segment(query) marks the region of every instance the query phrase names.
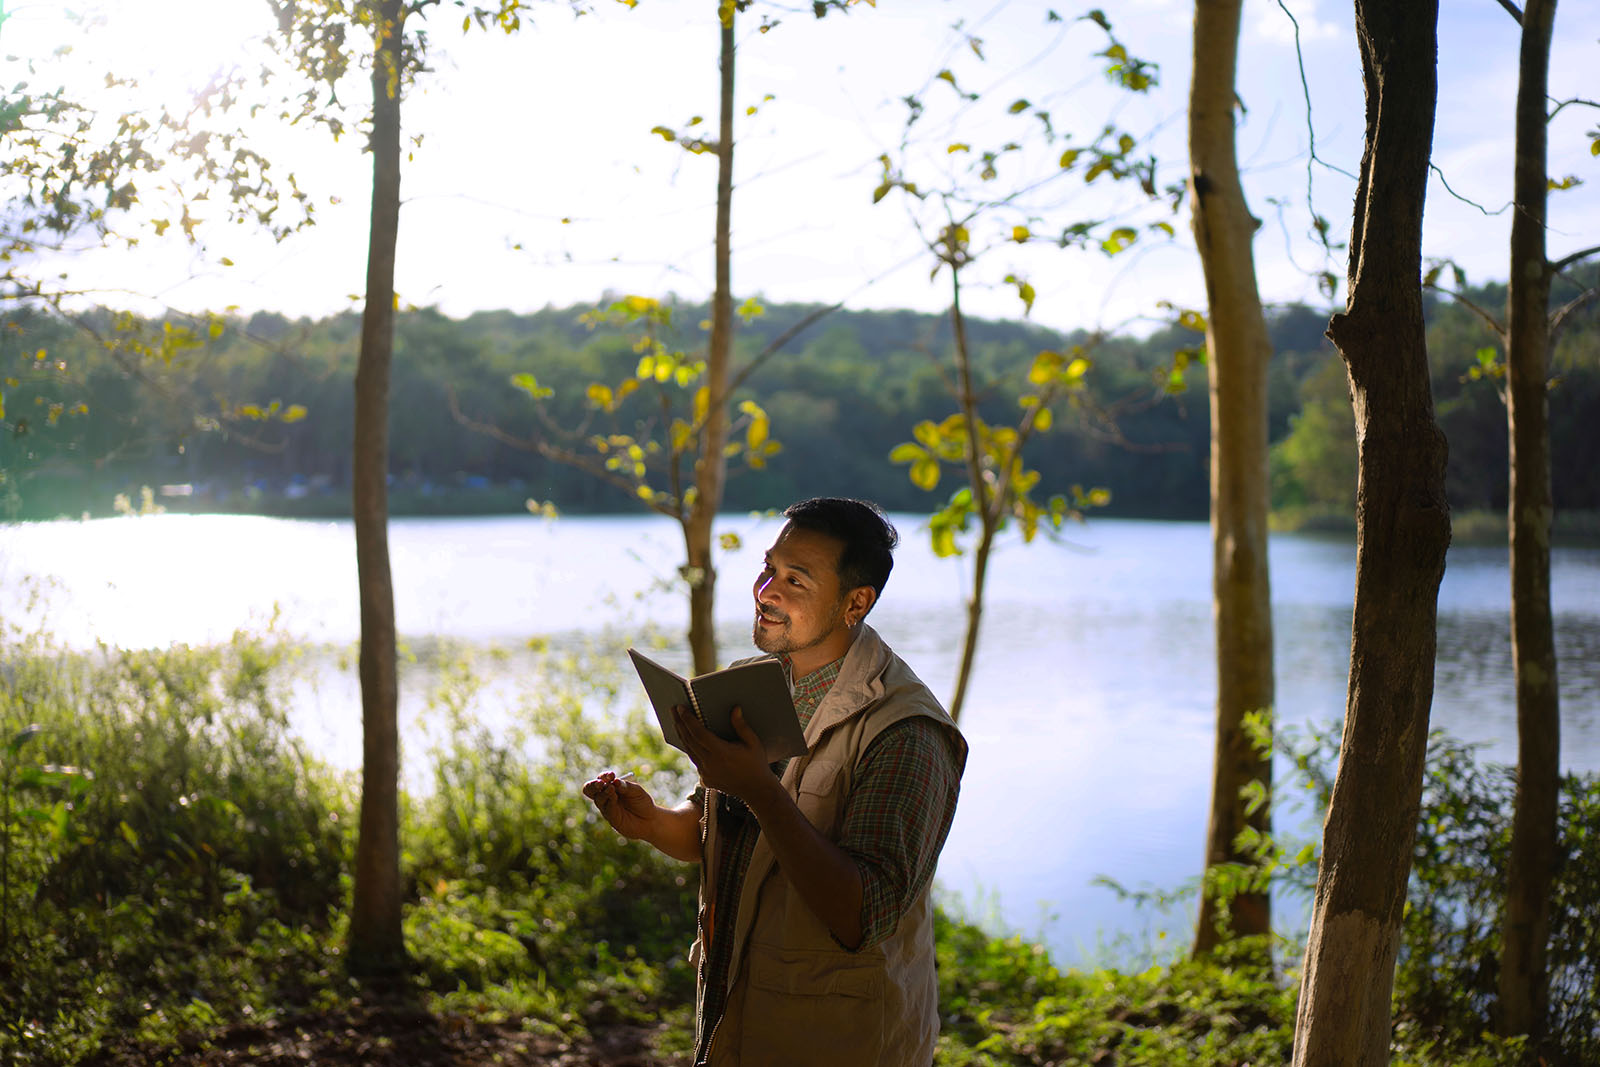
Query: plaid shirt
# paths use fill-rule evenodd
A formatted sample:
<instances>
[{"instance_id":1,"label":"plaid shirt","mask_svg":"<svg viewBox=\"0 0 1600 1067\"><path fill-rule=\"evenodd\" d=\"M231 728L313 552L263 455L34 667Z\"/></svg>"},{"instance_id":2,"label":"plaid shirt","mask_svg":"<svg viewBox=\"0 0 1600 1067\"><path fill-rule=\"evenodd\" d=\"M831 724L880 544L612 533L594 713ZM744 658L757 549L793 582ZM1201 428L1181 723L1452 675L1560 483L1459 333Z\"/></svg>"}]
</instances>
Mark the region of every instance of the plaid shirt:
<instances>
[{"instance_id":1,"label":"plaid shirt","mask_svg":"<svg viewBox=\"0 0 1600 1067\"><path fill-rule=\"evenodd\" d=\"M894 724L879 735L864 753L846 809L841 836L835 843L856 861L862 880L862 949L878 944L892 933L903 915L932 879L938 856L953 820L960 778L957 757L942 728L920 716ZM759 824L740 799L717 793L723 845L714 878L716 901L737 902L760 830ZM717 906L705 966L704 1026L712 1027L725 1009L737 906ZM794 682L794 704L803 730L840 673L843 657ZM785 764L775 764L774 771L780 775ZM787 670L788 657L779 655Z\"/></svg>"}]
</instances>

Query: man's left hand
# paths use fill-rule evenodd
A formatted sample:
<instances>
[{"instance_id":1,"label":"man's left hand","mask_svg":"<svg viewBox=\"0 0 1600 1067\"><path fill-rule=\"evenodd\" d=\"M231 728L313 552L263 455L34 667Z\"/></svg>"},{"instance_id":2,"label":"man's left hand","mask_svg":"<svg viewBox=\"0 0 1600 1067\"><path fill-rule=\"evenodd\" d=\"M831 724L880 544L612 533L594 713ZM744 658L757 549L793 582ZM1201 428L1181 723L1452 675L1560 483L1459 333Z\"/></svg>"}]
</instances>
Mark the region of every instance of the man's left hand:
<instances>
[{"instance_id":1,"label":"man's left hand","mask_svg":"<svg viewBox=\"0 0 1600 1067\"><path fill-rule=\"evenodd\" d=\"M738 797L751 804L763 789L769 789L777 781L767 762L763 744L746 722L740 707L734 707L730 721L738 737L737 741L726 741L705 727L689 709L679 705L673 709L678 735L706 786Z\"/></svg>"}]
</instances>

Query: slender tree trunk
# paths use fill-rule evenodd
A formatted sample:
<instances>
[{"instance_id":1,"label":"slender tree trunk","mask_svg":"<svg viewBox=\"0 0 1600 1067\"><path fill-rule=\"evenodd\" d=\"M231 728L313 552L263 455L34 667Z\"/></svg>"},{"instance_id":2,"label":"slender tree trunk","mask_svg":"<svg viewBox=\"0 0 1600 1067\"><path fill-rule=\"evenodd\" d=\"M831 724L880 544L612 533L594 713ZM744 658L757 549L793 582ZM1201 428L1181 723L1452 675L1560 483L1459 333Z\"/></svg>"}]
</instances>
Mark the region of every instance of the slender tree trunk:
<instances>
[{"instance_id":1,"label":"slender tree trunk","mask_svg":"<svg viewBox=\"0 0 1600 1067\"><path fill-rule=\"evenodd\" d=\"M973 583L967 604L967 621L955 687L948 710L953 720L959 721L974 665L983 610L983 599L988 563L1000 517L995 510L1004 504L999 497L992 501L988 497L980 457L982 453L978 433L977 395L972 380L970 353L961 302L960 267L951 261L952 302L951 317L960 393L958 400L965 422L967 434L966 456L970 489L978 508L982 530L974 552Z\"/></svg>"},{"instance_id":2,"label":"slender tree trunk","mask_svg":"<svg viewBox=\"0 0 1600 1067\"><path fill-rule=\"evenodd\" d=\"M695 494L684 526L690 594L689 640L696 674L712 670L718 666L714 622L715 570L713 552L713 525L722 500L726 476L724 448L727 436L729 363L731 358L733 322L731 283L731 201L733 188L735 52L733 9L731 4L721 21L719 134L717 147L718 167L715 248L715 278L705 387L709 401L695 474Z\"/></svg>"},{"instance_id":3,"label":"slender tree trunk","mask_svg":"<svg viewBox=\"0 0 1600 1067\"><path fill-rule=\"evenodd\" d=\"M1218 692L1213 784L1206 848L1206 868L1228 863L1254 864L1251 855L1234 844L1247 825L1267 836L1272 828L1268 804L1248 813L1242 791L1253 779L1271 787L1271 754L1258 750L1242 726L1247 713L1270 713L1274 699L1273 638L1268 557L1269 499L1267 385L1271 348L1254 272L1252 240L1259 223L1248 211L1237 169L1234 118L1236 64L1242 0L1196 0L1189 136L1193 226L1206 284L1209 310L1207 340L1211 420L1210 486L1213 551L1213 602ZM1225 925L1214 892L1203 895L1193 948L1198 957L1231 937L1270 934L1270 897L1266 891L1237 894Z\"/></svg>"},{"instance_id":4,"label":"slender tree trunk","mask_svg":"<svg viewBox=\"0 0 1600 1067\"><path fill-rule=\"evenodd\" d=\"M1437 0L1355 0L1356 24L1366 91L1366 139L1355 203L1346 312L1333 317L1328 333L1347 363L1358 436L1357 555L1349 685L1340 759L1328 812L1297 1015L1294 1055L1295 1067L1363 1067L1389 1063L1393 977L1419 807L1436 649L1437 596L1450 535L1444 480L1446 446L1433 416L1421 300L1421 228L1437 92Z\"/></svg>"},{"instance_id":5,"label":"slender tree trunk","mask_svg":"<svg viewBox=\"0 0 1600 1067\"><path fill-rule=\"evenodd\" d=\"M1551 889L1556 861L1560 765L1559 697L1550 592L1550 534L1553 515L1547 394L1550 272L1546 257L1547 141L1546 103L1549 56L1556 0L1529 0L1524 4L1516 124L1514 198L1508 302L1508 416L1510 443L1510 507L1511 637L1516 682L1519 759L1499 980L1498 1028L1504 1036L1528 1034L1537 1042L1543 1036L1549 977L1546 964Z\"/></svg>"},{"instance_id":6,"label":"slender tree trunk","mask_svg":"<svg viewBox=\"0 0 1600 1067\"><path fill-rule=\"evenodd\" d=\"M399 868L396 631L387 535L388 396L394 322L394 271L398 221L400 166L400 83L403 6L400 0L383 0L373 76L374 105L371 144L374 172L366 296L355 385L354 442L352 470L354 527L357 551L361 630L359 664L363 717L362 791L347 965L354 974L374 976L390 975L404 966Z\"/></svg>"}]
</instances>

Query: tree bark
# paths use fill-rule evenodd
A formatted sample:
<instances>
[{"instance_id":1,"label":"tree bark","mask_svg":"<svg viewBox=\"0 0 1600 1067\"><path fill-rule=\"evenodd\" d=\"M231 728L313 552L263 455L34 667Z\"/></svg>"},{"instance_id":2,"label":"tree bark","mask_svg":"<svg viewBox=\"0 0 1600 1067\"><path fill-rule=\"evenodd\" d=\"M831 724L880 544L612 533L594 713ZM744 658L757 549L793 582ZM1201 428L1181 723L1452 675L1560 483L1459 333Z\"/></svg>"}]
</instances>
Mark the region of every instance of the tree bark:
<instances>
[{"instance_id":1,"label":"tree bark","mask_svg":"<svg viewBox=\"0 0 1600 1067\"><path fill-rule=\"evenodd\" d=\"M960 267L953 251L949 267L952 286L951 318L959 387L958 403L964 417L967 437L966 458L970 490L977 504L981 531L973 553L973 583L967 603L967 620L955 686L948 710L952 720L959 721L974 666L981 625L988 563L1005 505L1005 495L1000 486L987 484L981 464L982 449L978 429L978 396L973 381L965 318L961 305Z\"/></svg>"},{"instance_id":2,"label":"tree bark","mask_svg":"<svg viewBox=\"0 0 1600 1067\"><path fill-rule=\"evenodd\" d=\"M1235 81L1242 0L1196 0L1189 118L1190 192L1195 237L1205 279L1209 309L1207 343L1211 422L1210 480L1217 691L1214 773L1205 855L1207 868L1230 863L1253 865L1253 858L1235 842L1246 826L1270 835L1270 805L1248 812L1242 790L1252 780L1272 785L1271 754L1259 750L1242 727L1247 713L1270 713L1274 699L1273 636L1268 558L1269 497L1267 379L1271 350L1254 271L1252 241L1259 224L1246 205L1237 167L1234 119ZM1270 934L1270 897L1266 891L1235 895L1226 921L1213 891L1202 894L1194 948L1199 957L1232 937Z\"/></svg>"},{"instance_id":3,"label":"tree bark","mask_svg":"<svg viewBox=\"0 0 1600 1067\"><path fill-rule=\"evenodd\" d=\"M1420 291L1421 228L1437 94L1437 0L1400 4L1379 0L1355 0L1356 26L1365 82L1366 138L1355 202L1346 311L1332 319L1328 333L1346 360L1358 436L1357 556L1349 683L1340 761L1329 807L1298 1006L1293 1063L1298 1067L1355 1067L1388 1063L1393 975L1419 807L1436 649L1437 597L1451 531L1444 482L1446 445L1433 416Z\"/></svg>"},{"instance_id":4,"label":"tree bark","mask_svg":"<svg viewBox=\"0 0 1600 1067\"><path fill-rule=\"evenodd\" d=\"M683 524L690 591L689 641L696 674L711 671L718 667L714 617L716 571L713 554L713 525L722 500L726 476L724 448L727 439L729 366L732 348L733 315L731 285L731 203L733 183L735 55L734 16L731 4L725 18L719 17L721 25L718 157L715 234L715 276L705 388L709 399L695 474L695 494Z\"/></svg>"},{"instance_id":5,"label":"tree bark","mask_svg":"<svg viewBox=\"0 0 1600 1067\"><path fill-rule=\"evenodd\" d=\"M1537 1043L1543 1035L1549 981L1546 954L1550 917L1550 894L1558 852L1557 825L1560 771L1559 697L1550 592L1550 533L1553 516L1547 396L1550 270L1546 255L1547 145L1546 103L1549 59L1556 0L1527 0L1523 12L1515 140L1514 198L1508 302L1507 409L1510 444L1510 512L1511 632L1517 703L1519 759L1499 977L1498 1029L1505 1036L1528 1034Z\"/></svg>"},{"instance_id":6,"label":"tree bark","mask_svg":"<svg viewBox=\"0 0 1600 1067\"><path fill-rule=\"evenodd\" d=\"M398 797L399 753L397 716L396 628L387 536L388 399L394 323L394 274L398 223L400 168L400 85L404 7L401 0L382 0L372 81L374 100L371 146L374 168L366 295L355 384L352 502L357 555L361 628L359 666L363 720L362 788L347 962L352 974L375 977L395 974L406 964L401 924Z\"/></svg>"}]
</instances>

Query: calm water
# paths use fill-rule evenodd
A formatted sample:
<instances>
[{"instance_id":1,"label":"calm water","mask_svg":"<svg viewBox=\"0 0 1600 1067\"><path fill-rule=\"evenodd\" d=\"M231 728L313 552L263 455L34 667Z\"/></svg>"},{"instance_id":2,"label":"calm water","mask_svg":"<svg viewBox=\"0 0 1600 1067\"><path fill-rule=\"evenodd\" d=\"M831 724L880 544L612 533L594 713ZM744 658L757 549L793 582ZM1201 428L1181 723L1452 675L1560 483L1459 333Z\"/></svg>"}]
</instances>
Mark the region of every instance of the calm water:
<instances>
[{"instance_id":1,"label":"calm water","mask_svg":"<svg viewBox=\"0 0 1600 1067\"><path fill-rule=\"evenodd\" d=\"M1120 938L1145 946L1166 930L1181 942L1191 922L1187 905L1168 917L1140 912L1091 880L1105 874L1130 887L1174 888L1193 877L1202 850L1212 748L1213 684L1208 528L1203 524L1095 520L1060 543L1006 544L993 562L979 659L963 724L973 747L960 810L940 867L939 882L975 912L1048 941L1066 963L1084 959ZM320 642L352 643L359 632L351 524L213 516L163 516L0 528L0 585L13 590L28 575L56 581L44 622L66 642L148 646L216 641L277 615L280 629ZM449 636L477 644L518 648L531 637L682 627L684 601L665 588L681 555L675 527L655 518L396 520L390 534L401 633ZM1484 746L1484 759L1515 761L1515 717L1507 622L1509 581L1503 549L1453 549L1442 591L1433 724ZM1343 713L1355 548L1346 540L1280 535L1272 543L1279 715L1286 724L1331 723ZM939 694L951 690L962 629L962 563L933 557L914 517L900 517L905 543L874 624ZM1600 771L1600 549L1561 549L1555 555L1554 589L1563 702L1563 763L1569 771ZM336 765L359 763L359 700L351 674L329 666L330 677L303 692L295 722L310 744ZM718 615L727 659L748 650L749 582L778 526L772 519L729 517L720 526L744 542L721 558ZM402 718L415 717L420 697L403 697ZM686 667L681 647L662 658Z\"/></svg>"}]
</instances>

